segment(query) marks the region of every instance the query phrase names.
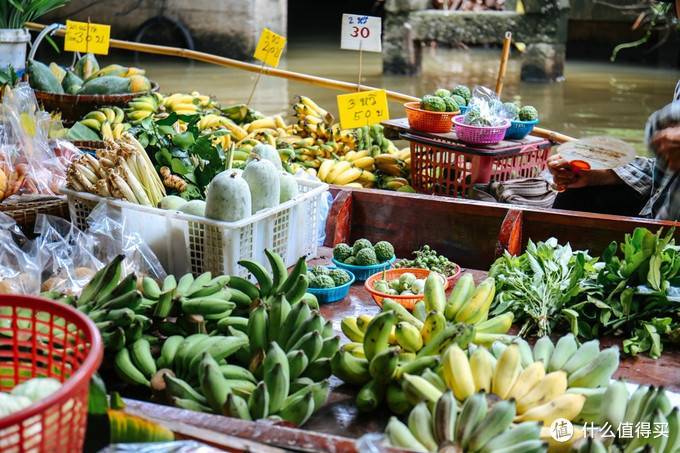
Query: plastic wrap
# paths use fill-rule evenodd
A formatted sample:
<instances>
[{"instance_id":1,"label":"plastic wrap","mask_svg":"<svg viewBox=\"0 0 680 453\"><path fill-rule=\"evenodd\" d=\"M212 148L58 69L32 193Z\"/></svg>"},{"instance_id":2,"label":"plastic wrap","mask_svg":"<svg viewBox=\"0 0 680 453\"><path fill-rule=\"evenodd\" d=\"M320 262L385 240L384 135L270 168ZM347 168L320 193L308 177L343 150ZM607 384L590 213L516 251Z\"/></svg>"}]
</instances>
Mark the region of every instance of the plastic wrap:
<instances>
[{"instance_id":1,"label":"plastic wrap","mask_svg":"<svg viewBox=\"0 0 680 453\"><path fill-rule=\"evenodd\" d=\"M112 444L101 450L99 453L188 453L215 453L223 451L196 441L185 440L186 441L144 443Z\"/></svg>"},{"instance_id":2,"label":"plastic wrap","mask_svg":"<svg viewBox=\"0 0 680 453\"><path fill-rule=\"evenodd\" d=\"M0 212L0 294L38 294L40 289L40 267L35 255L34 244L25 237L12 218Z\"/></svg>"},{"instance_id":3,"label":"plastic wrap","mask_svg":"<svg viewBox=\"0 0 680 453\"><path fill-rule=\"evenodd\" d=\"M36 218L35 232L37 236L35 243L35 252L40 266L42 278L41 291L56 291L67 294L78 294L84 286L104 264L92 254L96 241L92 236L82 232L68 221L54 216L41 215Z\"/></svg>"},{"instance_id":4,"label":"plastic wrap","mask_svg":"<svg viewBox=\"0 0 680 453\"><path fill-rule=\"evenodd\" d=\"M63 142L56 142L51 147L48 137L52 120L49 114L39 109L33 90L27 84L23 83L11 90L6 90L2 102L2 115L0 115L0 178L0 200L15 194L33 194L56 195L65 183L66 172L73 157L80 153L71 145L67 145Z\"/></svg>"},{"instance_id":5,"label":"plastic wrap","mask_svg":"<svg viewBox=\"0 0 680 453\"><path fill-rule=\"evenodd\" d=\"M507 120L512 120L513 113L509 112L501 101L492 90L481 86L474 87L468 109L464 116L464 123L471 126L494 127L500 126Z\"/></svg>"},{"instance_id":6,"label":"plastic wrap","mask_svg":"<svg viewBox=\"0 0 680 453\"><path fill-rule=\"evenodd\" d=\"M148 276L158 280L163 280L166 276L166 272L151 249L139 234L131 232L125 227L125 221L118 210L111 207L106 203L99 203L92 211L87 219L88 225L88 234L92 236L96 244L97 256L102 262L108 262L117 255L124 254L126 258L123 263L125 274L134 272L139 276Z\"/></svg>"}]
</instances>

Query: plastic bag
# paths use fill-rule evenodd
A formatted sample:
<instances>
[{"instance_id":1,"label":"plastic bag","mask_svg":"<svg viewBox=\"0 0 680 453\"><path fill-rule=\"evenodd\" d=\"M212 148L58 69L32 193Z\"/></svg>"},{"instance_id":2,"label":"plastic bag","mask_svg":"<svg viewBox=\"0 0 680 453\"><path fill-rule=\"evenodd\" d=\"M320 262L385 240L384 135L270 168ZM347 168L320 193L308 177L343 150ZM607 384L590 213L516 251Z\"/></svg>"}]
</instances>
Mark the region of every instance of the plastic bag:
<instances>
[{"instance_id":1,"label":"plastic bag","mask_svg":"<svg viewBox=\"0 0 680 453\"><path fill-rule=\"evenodd\" d=\"M485 87L479 86L474 88L467 112L465 114L464 123L471 126L488 127L495 127L500 126L507 120L511 120L513 115L507 109L493 91Z\"/></svg>"},{"instance_id":2,"label":"plastic bag","mask_svg":"<svg viewBox=\"0 0 680 453\"><path fill-rule=\"evenodd\" d=\"M84 233L67 221L57 217L45 215L39 215L36 220L34 232L38 235L35 241L37 260L40 266L42 278L41 291L56 291L67 294L78 294L104 264L95 257L92 252L96 243L94 237Z\"/></svg>"},{"instance_id":3,"label":"plastic bag","mask_svg":"<svg viewBox=\"0 0 680 453\"><path fill-rule=\"evenodd\" d=\"M34 255L34 244L25 237L12 218L0 212L0 294L30 294L37 295L40 291L40 267Z\"/></svg>"},{"instance_id":4,"label":"plastic bag","mask_svg":"<svg viewBox=\"0 0 680 453\"><path fill-rule=\"evenodd\" d=\"M123 263L124 274L135 272L138 276L149 276L161 282L166 276L166 272L154 253L148 245L139 234L127 230L119 211L110 207L106 202L98 204L91 212L87 219L88 225L88 234L92 235L96 245L96 256L101 262L108 263L117 255L124 254L126 257Z\"/></svg>"},{"instance_id":5,"label":"plastic bag","mask_svg":"<svg viewBox=\"0 0 680 453\"><path fill-rule=\"evenodd\" d=\"M114 444L109 445L105 448L99 451L99 453L113 453L118 452L133 453L215 453L223 451L197 441L188 440L182 441L144 443Z\"/></svg>"},{"instance_id":6,"label":"plastic bag","mask_svg":"<svg viewBox=\"0 0 680 453\"><path fill-rule=\"evenodd\" d=\"M51 147L48 137L52 120L49 114L40 110L33 91L28 84L23 83L11 90L5 90L2 102L2 115L0 115L0 174L0 200L15 194L36 194L55 195L59 194L59 188L65 184L66 173L71 160L80 153L75 147L55 142L56 148Z\"/></svg>"}]
</instances>

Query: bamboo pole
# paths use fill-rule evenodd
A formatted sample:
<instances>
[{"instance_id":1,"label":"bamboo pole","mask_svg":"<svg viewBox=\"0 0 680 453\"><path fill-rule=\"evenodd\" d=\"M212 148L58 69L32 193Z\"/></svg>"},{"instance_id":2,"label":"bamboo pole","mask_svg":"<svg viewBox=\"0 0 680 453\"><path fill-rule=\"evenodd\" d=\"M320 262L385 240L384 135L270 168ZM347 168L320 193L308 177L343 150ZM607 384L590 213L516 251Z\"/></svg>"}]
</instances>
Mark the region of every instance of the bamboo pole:
<instances>
[{"instance_id":1,"label":"bamboo pole","mask_svg":"<svg viewBox=\"0 0 680 453\"><path fill-rule=\"evenodd\" d=\"M510 49L512 40L512 33L507 30L503 43L500 65L496 85L496 95L500 98L502 92L505 74L506 74L508 60L509 60Z\"/></svg>"},{"instance_id":2,"label":"bamboo pole","mask_svg":"<svg viewBox=\"0 0 680 453\"><path fill-rule=\"evenodd\" d=\"M133 42L115 39L110 39L110 47L114 48L140 52L157 55L172 56L194 60L226 67L235 68L255 73L261 71L260 65L250 63L197 51L181 48ZM357 90L357 84L320 77L271 67L264 67L262 74L286 79L325 88L348 92L353 92ZM565 135L545 129L535 128L534 134L560 143L574 139ZM387 97L393 101L402 102L412 102L421 100L416 97L389 90L385 90ZM30 30L39 31L45 28L45 25L29 22L24 26ZM373 90L378 88L359 84L359 90ZM55 34L59 36L64 36L65 30L58 30Z\"/></svg>"}]
</instances>

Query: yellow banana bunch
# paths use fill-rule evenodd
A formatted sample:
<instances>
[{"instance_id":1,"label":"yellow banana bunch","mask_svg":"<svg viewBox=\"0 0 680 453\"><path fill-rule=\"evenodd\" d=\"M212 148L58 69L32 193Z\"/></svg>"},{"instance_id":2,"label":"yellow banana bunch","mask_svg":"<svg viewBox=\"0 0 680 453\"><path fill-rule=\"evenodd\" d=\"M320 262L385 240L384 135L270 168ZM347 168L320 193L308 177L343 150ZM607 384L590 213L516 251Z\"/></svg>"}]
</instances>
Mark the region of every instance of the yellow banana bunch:
<instances>
[{"instance_id":1,"label":"yellow banana bunch","mask_svg":"<svg viewBox=\"0 0 680 453\"><path fill-rule=\"evenodd\" d=\"M326 159L321 162L316 176L322 181L327 183L358 188L365 187L372 185L376 177L371 172L362 168L356 166L350 161L344 160Z\"/></svg>"},{"instance_id":2,"label":"yellow banana bunch","mask_svg":"<svg viewBox=\"0 0 680 453\"><path fill-rule=\"evenodd\" d=\"M109 140L120 139L124 131L128 130L132 126L128 123L124 122L125 118L125 112L117 106L106 107L87 113L79 123L89 128L93 131L98 133L102 140Z\"/></svg>"},{"instance_id":3,"label":"yellow banana bunch","mask_svg":"<svg viewBox=\"0 0 680 453\"><path fill-rule=\"evenodd\" d=\"M388 153L383 153L375 156L375 167L387 176L404 177L409 174L409 165L403 160L396 155Z\"/></svg>"},{"instance_id":4,"label":"yellow banana bunch","mask_svg":"<svg viewBox=\"0 0 680 453\"><path fill-rule=\"evenodd\" d=\"M176 93L166 97L163 101L163 105L167 111L174 112L183 115L192 115L199 112L201 100L197 97L190 94Z\"/></svg>"}]
</instances>

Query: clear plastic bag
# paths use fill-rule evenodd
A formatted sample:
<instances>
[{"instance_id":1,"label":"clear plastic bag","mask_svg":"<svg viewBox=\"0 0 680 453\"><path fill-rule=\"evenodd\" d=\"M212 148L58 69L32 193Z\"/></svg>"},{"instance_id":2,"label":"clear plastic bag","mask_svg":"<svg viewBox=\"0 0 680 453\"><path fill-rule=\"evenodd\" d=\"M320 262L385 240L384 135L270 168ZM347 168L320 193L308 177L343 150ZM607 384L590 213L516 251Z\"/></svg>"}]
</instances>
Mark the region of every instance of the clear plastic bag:
<instances>
[{"instance_id":1,"label":"clear plastic bag","mask_svg":"<svg viewBox=\"0 0 680 453\"><path fill-rule=\"evenodd\" d=\"M500 100L493 91L485 87L478 86L474 88L467 112L465 114L464 123L471 126L492 127L500 126L507 120L511 120L513 115Z\"/></svg>"},{"instance_id":2,"label":"clear plastic bag","mask_svg":"<svg viewBox=\"0 0 680 453\"><path fill-rule=\"evenodd\" d=\"M148 276L160 281L166 277L166 272L154 253L140 235L126 229L125 220L121 218L120 212L112 208L106 203L99 203L92 211L87 220L89 228L88 232L93 238L96 244L97 256L101 261L107 263L117 255L124 254L126 258L123 263L125 274L135 272L138 276Z\"/></svg>"},{"instance_id":3,"label":"clear plastic bag","mask_svg":"<svg viewBox=\"0 0 680 453\"><path fill-rule=\"evenodd\" d=\"M184 440L182 441L164 442L117 444L112 444L101 450L99 453L189 453L215 453L223 451L197 441L191 440Z\"/></svg>"},{"instance_id":4,"label":"clear plastic bag","mask_svg":"<svg viewBox=\"0 0 680 453\"><path fill-rule=\"evenodd\" d=\"M0 294L30 294L37 295L40 291L40 267L35 257L35 252L34 244L25 237L12 218L0 212Z\"/></svg>"},{"instance_id":5,"label":"clear plastic bag","mask_svg":"<svg viewBox=\"0 0 680 453\"><path fill-rule=\"evenodd\" d=\"M49 114L40 110L33 91L28 84L22 83L15 88L4 92L0 120L0 183L0 200L15 194L34 194L55 195L59 194L59 188L65 184L66 173L71 160L80 153L75 147L56 142L54 147L50 146L48 138L52 120Z\"/></svg>"}]
</instances>

